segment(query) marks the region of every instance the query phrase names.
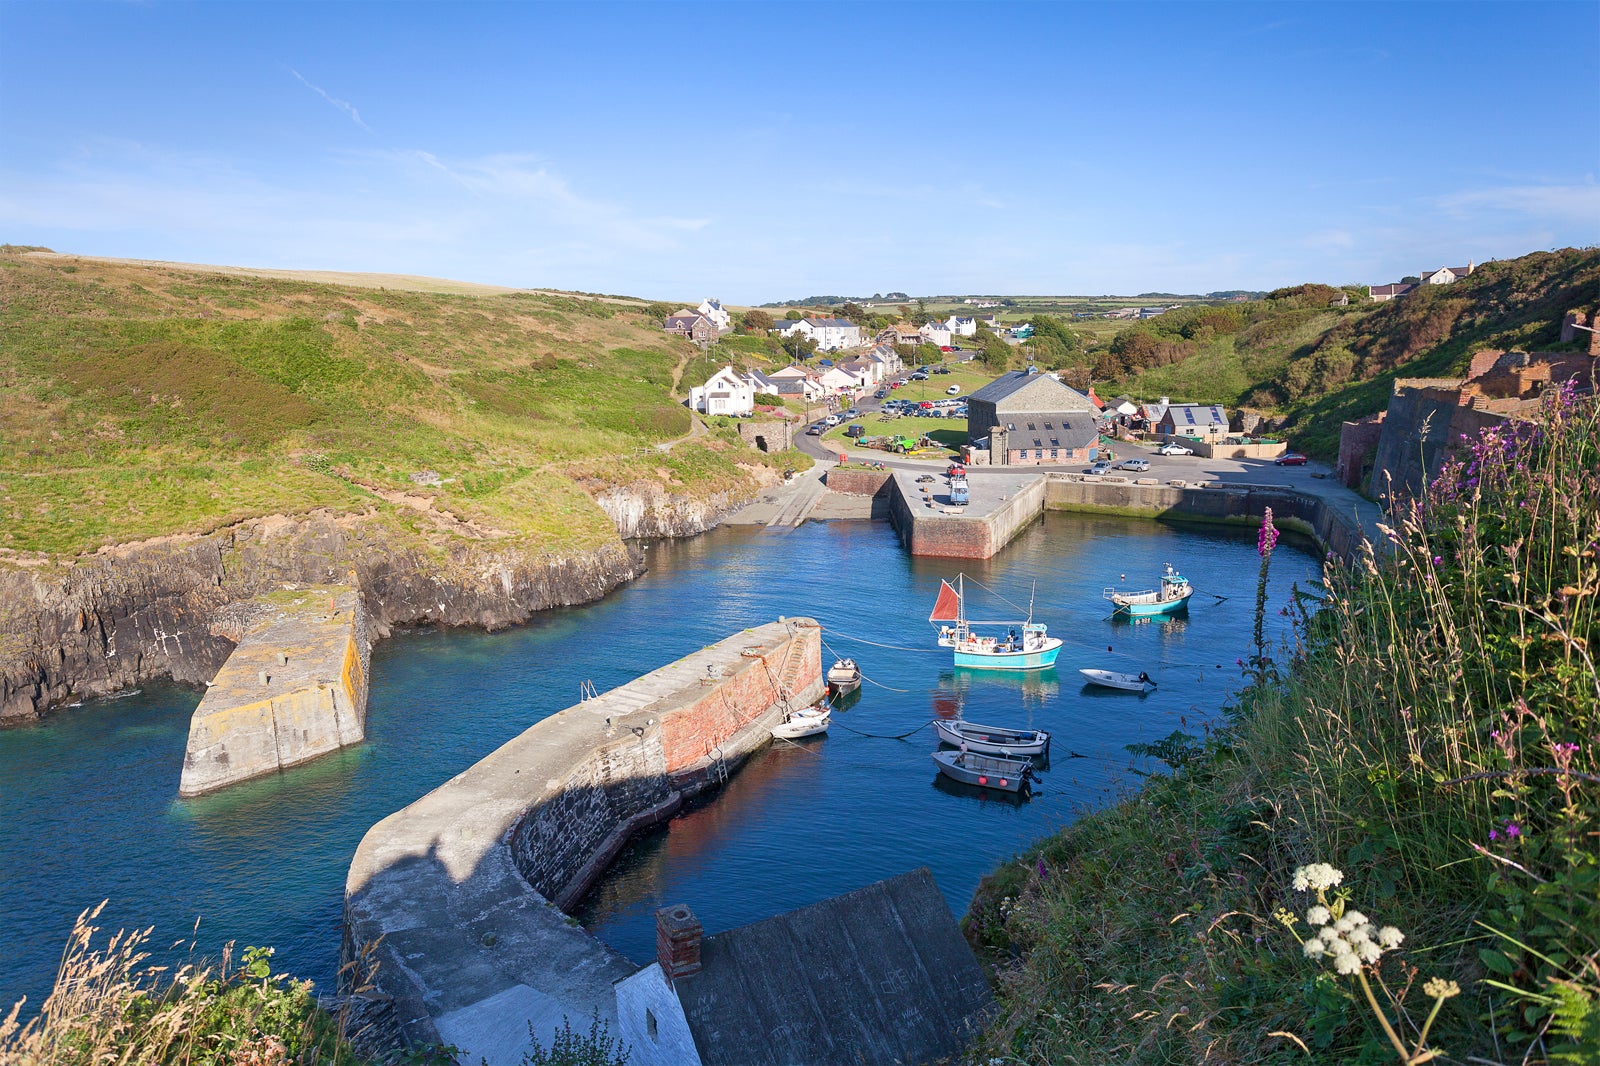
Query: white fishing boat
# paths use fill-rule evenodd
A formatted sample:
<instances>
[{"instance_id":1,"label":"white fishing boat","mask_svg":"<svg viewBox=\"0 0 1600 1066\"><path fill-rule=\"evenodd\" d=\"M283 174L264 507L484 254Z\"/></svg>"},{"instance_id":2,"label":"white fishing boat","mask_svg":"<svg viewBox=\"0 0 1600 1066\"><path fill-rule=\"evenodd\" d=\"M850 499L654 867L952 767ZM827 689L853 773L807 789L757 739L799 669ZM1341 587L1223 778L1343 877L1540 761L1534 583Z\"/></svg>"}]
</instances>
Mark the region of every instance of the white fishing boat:
<instances>
[{"instance_id":1,"label":"white fishing boat","mask_svg":"<svg viewBox=\"0 0 1600 1066\"><path fill-rule=\"evenodd\" d=\"M1026 757L1047 754L1050 743L1050 733L1040 730L1012 729L982 725L958 718L953 720L934 719L935 733L942 742L974 752L1013 757Z\"/></svg>"},{"instance_id":2,"label":"white fishing boat","mask_svg":"<svg viewBox=\"0 0 1600 1066\"><path fill-rule=\"evenodd\" d=\"M772 734L774 738L791 740L827 732L830 722L831 712L825 704L818 705L787 713L783 722L773 727Z\"/></svg>"},{"instance_id":3,"label":"white fishing boat","mask_svg":"<svg viewBox=\"0 0 1600 1066\"><path fill-rule=\"evenodd\" d=\"M1105 687L1144 693L1147 685L1152 689L1157 687L1157 683L1149 678L1145 672L1133 674L1096 669L1080 669L1080 673L1089 683Z\"/></svg>"},{"instance_id":4,"label":"white fishing boat","mask_svg":"<svg viewBox=\"0 0 1600 1066\"><path fill-rule=\"evenodd\" d=\"M1128 593L1108 587L1103 590L1103 598L1112 601L1118 614L1125 614L1131 617L1153 617L1173 614L1186 610L1188 601L1194 590L1186 578L1169 563L1165 567L1159 589Z\"/></svg>"},{"instance_id":5,"label":"white fishing boat","mask_svg":"<svg viewBox=\"0 0 1600 1066\"><path fill-rule=\"evenodd\" d=\"M932 756L940 772L953 780L966 784L1009 792L1019 792L1027 789L1034 774L1031 759L1016 759L969 752L936 751Z\"/></svg>"},{"instance_id":6,"label":"white fishing boat","mask_svg":"<svg viewBox=\"0 0 1600 1066\"><path fill-rule=\"evenodd\" d=\"M862 674L854 660L846 658L836 660L825 676L830 689L835 696L847 695L860 687L862 679Z\"/></svg>"},{"instance_id":7,"label":"white fishing boat","mask_svg":"<svg viewBox=\"0 0 1600 1066\"><path fill-rule=\"evenodd\" d=\"M940 626L938 645L953 648L953 664L957 667L1015 670L1039 670L1054 665L1063 641L1047 635L1047 625L1032 621L1031 598L1027 619L1020 621L977 621L967 618L965 610L964 575L958 575L957 586L951 586L948 581L941 581L941 588L929 621ZM1006 627L1006 632L998 636L981 635L972 629L976 626Z\"/></svg>"}]
</instances>

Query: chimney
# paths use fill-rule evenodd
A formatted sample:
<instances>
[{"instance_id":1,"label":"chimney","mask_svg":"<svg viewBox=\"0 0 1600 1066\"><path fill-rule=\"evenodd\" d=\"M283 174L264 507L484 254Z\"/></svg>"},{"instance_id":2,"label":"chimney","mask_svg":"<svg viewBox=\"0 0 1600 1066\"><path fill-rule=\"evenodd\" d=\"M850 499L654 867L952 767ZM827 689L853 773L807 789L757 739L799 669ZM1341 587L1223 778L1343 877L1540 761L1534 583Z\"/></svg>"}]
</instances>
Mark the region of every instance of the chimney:
<instances>
[{"instance_id":1,"label":"chimney","mask_svg":"<svg viewBox=\"0 0 1600 1066\"><path fill-rule=\"evenodd\" d=\"M703 930L701 924L687 905L678 904L656 910L658 964L668 981L698 973L702 968L700 955Z\"/></svg>"}]
</instances>

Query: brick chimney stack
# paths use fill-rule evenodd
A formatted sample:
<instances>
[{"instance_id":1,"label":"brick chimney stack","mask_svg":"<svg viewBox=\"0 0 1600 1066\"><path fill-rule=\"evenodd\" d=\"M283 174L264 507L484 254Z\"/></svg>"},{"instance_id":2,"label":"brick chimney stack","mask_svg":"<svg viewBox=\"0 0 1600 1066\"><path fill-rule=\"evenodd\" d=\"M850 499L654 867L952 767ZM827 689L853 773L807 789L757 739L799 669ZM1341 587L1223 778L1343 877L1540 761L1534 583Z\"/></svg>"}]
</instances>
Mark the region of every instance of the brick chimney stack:
<instances>
[{"instance_id":1,"label":"brick chimney stack","mask_svg":"<svg viewBox=\"0 0 1600 1066\"><path fill-rule=\"evenodd\" d=\"M699 972L702 968L700 954L704 928L687 905L678 904L658 909L656 913L658 961L664 976L670 981Z\"/></svg>"}]
</instances>

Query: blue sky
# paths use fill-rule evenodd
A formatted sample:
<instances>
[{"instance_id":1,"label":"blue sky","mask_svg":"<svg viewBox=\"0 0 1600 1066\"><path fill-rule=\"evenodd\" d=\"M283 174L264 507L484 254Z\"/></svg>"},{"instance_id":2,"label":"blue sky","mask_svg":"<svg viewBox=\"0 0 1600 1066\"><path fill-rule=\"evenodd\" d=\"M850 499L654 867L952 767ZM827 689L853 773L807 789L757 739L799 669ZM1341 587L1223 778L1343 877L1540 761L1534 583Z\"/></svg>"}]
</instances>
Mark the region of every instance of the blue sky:
<instances>
[{"instance_id":1,"label":"blue sky","mask_svg":"<svg viewBox=\"0 0 1600 1066\"><path fill-rule=\"evenodd\" d=\"M635 5L0 3L0 240L92 254L262 266L417 273L496 283L750 303L824 293L1123 293L1263 288L1305 281L1380 283L1433 268L1600 240L1600 4L1136 4Z\"/></svg>"}]
</instances>

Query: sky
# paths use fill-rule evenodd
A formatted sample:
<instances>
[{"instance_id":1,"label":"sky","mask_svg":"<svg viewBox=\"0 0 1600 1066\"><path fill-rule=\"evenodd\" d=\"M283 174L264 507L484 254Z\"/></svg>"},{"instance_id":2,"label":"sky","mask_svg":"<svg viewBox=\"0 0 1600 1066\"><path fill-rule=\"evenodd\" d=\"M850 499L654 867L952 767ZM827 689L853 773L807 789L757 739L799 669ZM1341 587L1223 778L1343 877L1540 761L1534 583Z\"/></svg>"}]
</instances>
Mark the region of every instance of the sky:
<instances>
[{"instance_id":1,"label":"sky","mask_svg":"<svg viewBox=\"0 0 1600 1066\"><path fill-rule=\"evenodd\" d=\"M1600 3L1429 3L667 4L34 3L0 0L0 241L84 254L265 267L411 273L498 284L751 304L825 294L1124 294L1264 289L1307 281L1378 284L1434 269L1600 240Z\"/></svg>"}]
</instances>

